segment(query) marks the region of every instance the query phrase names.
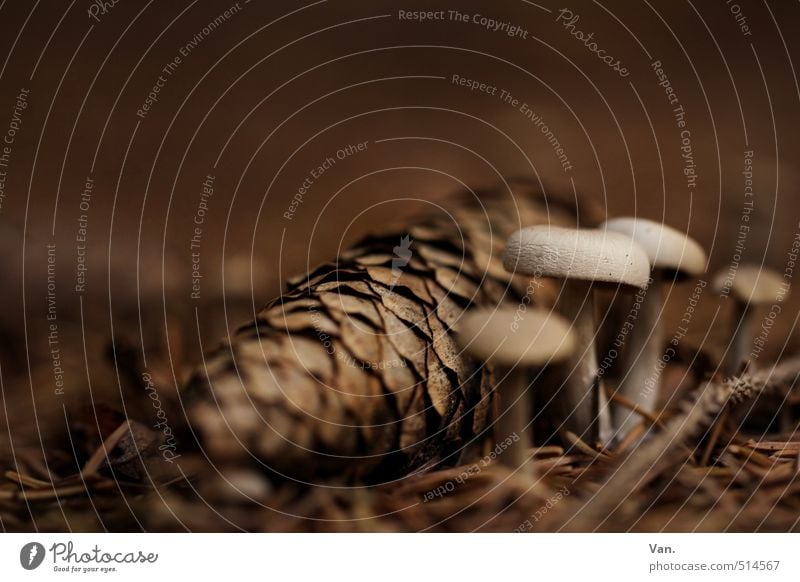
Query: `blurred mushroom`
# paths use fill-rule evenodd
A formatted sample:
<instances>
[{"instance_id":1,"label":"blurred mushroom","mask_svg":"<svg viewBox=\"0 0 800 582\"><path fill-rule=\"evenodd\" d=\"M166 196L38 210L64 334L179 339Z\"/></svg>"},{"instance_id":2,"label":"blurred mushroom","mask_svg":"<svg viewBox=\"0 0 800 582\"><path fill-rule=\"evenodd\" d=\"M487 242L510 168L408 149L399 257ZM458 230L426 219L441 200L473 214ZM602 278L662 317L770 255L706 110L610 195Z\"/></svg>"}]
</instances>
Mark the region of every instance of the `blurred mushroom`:
<instances>
[{"instance_id":1,"label":"blurred mushroom","mask_svg":"<svg viewBox=\"0 0 800 582\"><path fill-rule=\"evenodd\" d=\"M628 335L627 346L622 362L622 372L619 393L645 412L653 412L659 395L657 366L664 349L664 334L661 316L664 305L663 283L668 280L674 281L697 276L704 271L707 256L703 248L693 239L675 229L661 223L641 218L621 217L606 221L599 227L629 236L644 249L650 262L652 271L649 285L643 295L636 319ZM612 406L612 412L614 428L618 437L622 438L639 423L639 416L622 406Z\"/></svg>"},{"instance_id":2,"label":"blurred mushroom","mask_svg":"<svg viewBox=\"0 0 800 582\"><path fill-rule=\"evenodd\" d=\"M509 308L494 309L476 309L465 314L460 323L456 338L460 346L475 359L494 365L501 382L499 391L501 411L494 425L494 437L498 443L516 433L520 438L513 442L501 457L503 464L517 468L523 466L526 460L526 450L533 444L526 427L530 423L531 401L528 391L529 370L534 367L540 367L566 359L574 350L574 338L567 322L556 314L542 310L527 310L521 313Z\"/></svg>"},{"instance_id":3,"label":"blurred mushroom","mask_svg":"<svg viewBox=\"0 0 800 582\"><path fill-rule=\"evenodd\" d=\"M765 305L781 300L788 291L788 285L780 275L767 267L747 263L739 265L736 269L725 269L716 275L713 282L713 289L726 297L732 297L733 301L731 320L730 340L721 365L723 375L730 376L738 375L742 370L743 364L749 360L753 344L754 307ZM704 466L709 461L721 433L722 427L727 423L730 413L730 406L725 406L719 415L709 437L701 462ZM744 422L745 418L753 412L753 403L745 411L741 411L736 422L740 427ZM777 416L781 418L781 425L787 425L786 408L782 413L778 411ZM776 416L776 412L771 412L772 417Z\"/></svg>"},{"instance_id":4,"label":"blurred mushroom","mask_svg":"<svg viewBox=\"0 0 800 582\"><path fill-rule=\"evenodd\" d=\"M602 390L594 390L597 378L598 366L594 343L595 332L592 287L599 284L638 288L647 286L650 268L646 254L630 237L614 232L598 230L579 230L548 226L534 226L517 231L509 239L504 255L504 266L508 271L533 276L545 276L563 279L563 285L558 302L560 311L571 321L576 337L577 347L573 356L573 368L566 384L566 393L560 401L565 407L563 423L566 429L591 440L599 439L605 445L611 438L610 414Z\"/></svg>"},{"instance_id":5,"label":"blurred mushroom","mask_svg":"<svg viewBox=\"0 0 800 582\"><path fill-rule=\"evenodd\" d=\"M715 291L731 296L733 300L731 339L722 364L722 372L729 376L737 374L752 351L753 340L754 308L759 306L772 304L783 299L788 292L788 284L783 277L771 269L754 264L741 264L731 278L729 270L718 273L713 284Z\"/></svg>"}]
</instances>

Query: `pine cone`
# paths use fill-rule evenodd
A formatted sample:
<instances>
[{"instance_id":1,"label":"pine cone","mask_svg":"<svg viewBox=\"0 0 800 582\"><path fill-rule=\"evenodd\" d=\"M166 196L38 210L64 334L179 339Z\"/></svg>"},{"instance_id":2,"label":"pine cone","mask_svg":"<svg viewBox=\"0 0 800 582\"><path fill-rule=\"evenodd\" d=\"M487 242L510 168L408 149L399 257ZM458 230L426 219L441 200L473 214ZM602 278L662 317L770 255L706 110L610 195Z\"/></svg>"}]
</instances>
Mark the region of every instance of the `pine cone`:
<instances>
[{"instance_id":1,"label":"pine cone","mask_svg":"<svg viewBox=\"0 0 800 582\"><path fill-rule=\"evenodd\" d=\"M451 216L425 216L406 232L369 237L339 257L290 282L285 294L268 304L253 322L240 328L230 341L213 352L189 386L189 419L212 461L224 464L259 463L268 473L299 479L321 478L336 474L375 479L396 476L433 460L442 459L477 438L491 423L494 386L490 367L480 367L457 349L450 333L465 308L521 301L529 281L508 276L499 257L509 234L522 226L545 223L573 226L598 223L600 214L565 200L554 200L528 184L514 183L510 191L458 195L449 206ZM551 307L556 289L551 285L535 289L531 304Z\"/></svg>"}]
</instances>

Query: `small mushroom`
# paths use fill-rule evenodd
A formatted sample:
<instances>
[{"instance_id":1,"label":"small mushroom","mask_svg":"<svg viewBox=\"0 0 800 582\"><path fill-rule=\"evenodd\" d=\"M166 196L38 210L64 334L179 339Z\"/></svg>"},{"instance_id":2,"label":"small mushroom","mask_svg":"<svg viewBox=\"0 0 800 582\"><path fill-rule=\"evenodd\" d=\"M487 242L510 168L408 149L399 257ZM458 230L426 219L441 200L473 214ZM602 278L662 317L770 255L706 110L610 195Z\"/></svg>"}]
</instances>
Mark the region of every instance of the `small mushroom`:
<instances>
[{"instance_id":1,"label":"small mushroom","mask_svg":"<svg viewBox=\"0 0 800 582\"><path fill-rule=\"evenodd\" d=\"M654 412L658 394L658 361L664 351L664 332L660 317L664 304L663 283L668 280L674 281L697 276L705 271L707 256L703 248L693 239L675 229L661 223L642 218L622 217L606 221L599 227L629 236L643 248L651 264L651 277L629 334L625 354L622 362L622 378L619 388L620 394L646 412ZM613 406L612 411L614 427L618 437L623 437L640 422L638 416L629 410L620 406Z\"/></svg>"},{"instance_id":2,"label":"small mushroom","mask_svg":"<svg viewBox=\"0 0 800 582\"><path fill-rule=\"evenodd\" d=\"M754 307L771 304L782 300L788 292L789 285L782 276L769 268L754 264L741 264L731 278L731 272L727 269L717 274L713 283L714 290L726 296L731 295L733 302L731 340L722 363L722 372L731 377L739 372L743 363L748 360L753 346Z\"/></svg>"},{"instance_id":3,"label":"small mushroom","mask_svg":"<svg viewBox=\"0 0 800 582\"><path fill-rule=\"evenodd\" d=\"M630 237L614 232L598 230L580 230L551 226L535 226L516 231L508 241L503 260L507 271L536 277L543 276L564 279L558 302L561 313L571 321L576 336L577 348L573 356L573 369L566 383L565 394L558 404L565 405L563 427L591 440L599 440L604 444L609 442L612 435L610 417L603 390L594 390L598 373L597 357L594 344L595 332L592 289L594 285L609 284L626 288L644 288L648 282L650 267L646 254Z\"/></svg>"},{"instance_id":4,"label":"small mushroom","mask_svg":"<svg viewBox=\"0 0 800 582\"><path fill-rule=\"evenodd\" d=\"M456 339L460 346L475 359L495 366L496 374L501 380L499 391L501 411L494 426L495 441L500 442L515 434L519 436L501 456L501 463L515 468L522 467L526 460L526 451L533 443L526 428L530 421L532 407L528 388L529 372L531 368L540 367L566 359L574 348L574 339L567 322L556 314L541 310L527 310L521 313L509 308L493 309L475 309L465 314L459 324Z\"/></svg>"}]
</instances>

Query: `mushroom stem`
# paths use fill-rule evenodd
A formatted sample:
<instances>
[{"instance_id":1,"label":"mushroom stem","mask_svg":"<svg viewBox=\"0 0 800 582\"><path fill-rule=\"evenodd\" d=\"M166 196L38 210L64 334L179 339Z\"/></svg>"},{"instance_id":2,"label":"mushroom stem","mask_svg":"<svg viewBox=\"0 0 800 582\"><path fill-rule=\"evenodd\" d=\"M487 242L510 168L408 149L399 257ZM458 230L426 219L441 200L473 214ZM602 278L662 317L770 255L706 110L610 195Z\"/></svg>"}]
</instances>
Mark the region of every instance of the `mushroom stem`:
<instances>
[{"instance_id":1,"label":"mushroom stem","mask_svg":"<svg viewBox=\"0 0 800 582\"><path fill-rule=\"evenodd\" d=\"M531 430L523 428L531 422L531 415L530 396L528 392L528 378L527 369L520 367L516 367L512 369L501 369L497 372L506 375L500 388L500 398L501 410L494 427L494 440L498 444L511 436L513 443L500 455L500 460L503 465L517 469L527 473L526 457L528 448L532 445ZM519 439L513 439L515 432Z\"/></svg>"},{"instance_id":2,"label":"mushroom stem","mask_svg":"<svg viewBox=\"0 0 800 582\"><path fill-rule=\"evenodd\" d=\"M748 303L739 300L735 300L732 319L733 336L724 359L723 366L723 373L728 376L732 376L739 373L743 362L747 359L751 350L753 337L752 330L753 319L752 310Z\"/></svg>"},{"instance_id":3,"label":"mushroom stem","mask_svg":"<svg viewBox=\"0 0 800 582\"><path fill-rule=\"evenodd\" d=\"M659 392L659 374L657 370L658 361L664 351L664 332L660 315L664 302L660 273L656 270L652 276L652 281L645 292L629 334L622 362L622 377L619 388L620 394L643 410L650 413L654 411ZM613 413L617 437L622 438L642 421L638 415L620 406L615 406Z\"/></svg>"},{"instance_id":4,"label":"mushroom stem","mask_svg":"<svg viewBox=\"0 0 800 582\"><path fill-rule=\"evenodd\" d=\"M566 279L559 302L559 310L571 323L577 346L572 361L572 370L565 384L565 397L559 400L562 406L564 428L577 434L585 440L595 441L599 438L604 444L610 436L610 418L607 405L607 400L601 390L595 389L598 366L595 343L594 305L591 282L575 279Z\"/></svg>"}]
</instances>

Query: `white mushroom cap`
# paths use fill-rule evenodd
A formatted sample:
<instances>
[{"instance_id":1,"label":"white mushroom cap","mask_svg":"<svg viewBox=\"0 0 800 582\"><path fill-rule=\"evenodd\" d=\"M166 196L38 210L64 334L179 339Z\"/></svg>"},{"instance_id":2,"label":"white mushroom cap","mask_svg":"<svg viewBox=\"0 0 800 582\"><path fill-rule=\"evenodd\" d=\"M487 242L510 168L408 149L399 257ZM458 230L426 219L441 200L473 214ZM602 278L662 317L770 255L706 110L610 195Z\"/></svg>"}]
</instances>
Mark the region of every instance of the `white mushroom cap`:
<instances>
[{"instance_id":1,"label":"white mushroom cap","mask_svg":"<svg viewBox=\"0 0 800 582\"><path fill-rule=\"evenodd\" d=\"M644 250L628 236L616 232L601 230L581 230L545 225L524 228L514 233L508 240L503 258L505 268L511 272L517 272L531 276L544 276L620 284L643 288L647 286L650 273L650 264Z\"/></svg>"},{"instance_id":2,"label":"white mushroom cap","mask_svg":"<svg viewBox=\"0 0 800 582\"><path fill-rule=\"evenodd\" d=\"M724 291L726 287L730 285L730 290L737 300L755 305L772 303L778 299L781 295L786 293L786 283L783 277L768 267L755 264L740 264L735 273L731 283L728 270L721 271L715 278L713 284L715 291L720 292Z\"/></svg>"},{"instance_id":3,"label":"white mushroom cap","mask_svg":"<svg viewBox=\"0 0 800 582\"><path fill-rule=\"evenodd\" d=\"M573 352L575 341L568 322L560 316L552 312L542 310L528 309L522 312L509 308L485 308L468 311L461 319L455 339L467 352L478 360L504 366L522 365L527 366L539 366L564 360Z\"/></svg>"},{"instance_id":4,"label":"white mushroom cap","mask_svg":"<svg viewBox=\"0 0 800 582\"><path fill-rule=\"evenodd\" d=\"M704 272L707 259L706 252L694 239L671 227L658 222L642 218L626 217L621 217L608 220L598 227L627 235L634 239L645 251L650 261L652 269L666 270L674 273L679 276L697 276Z\"/></svg>"}]
</instances>

